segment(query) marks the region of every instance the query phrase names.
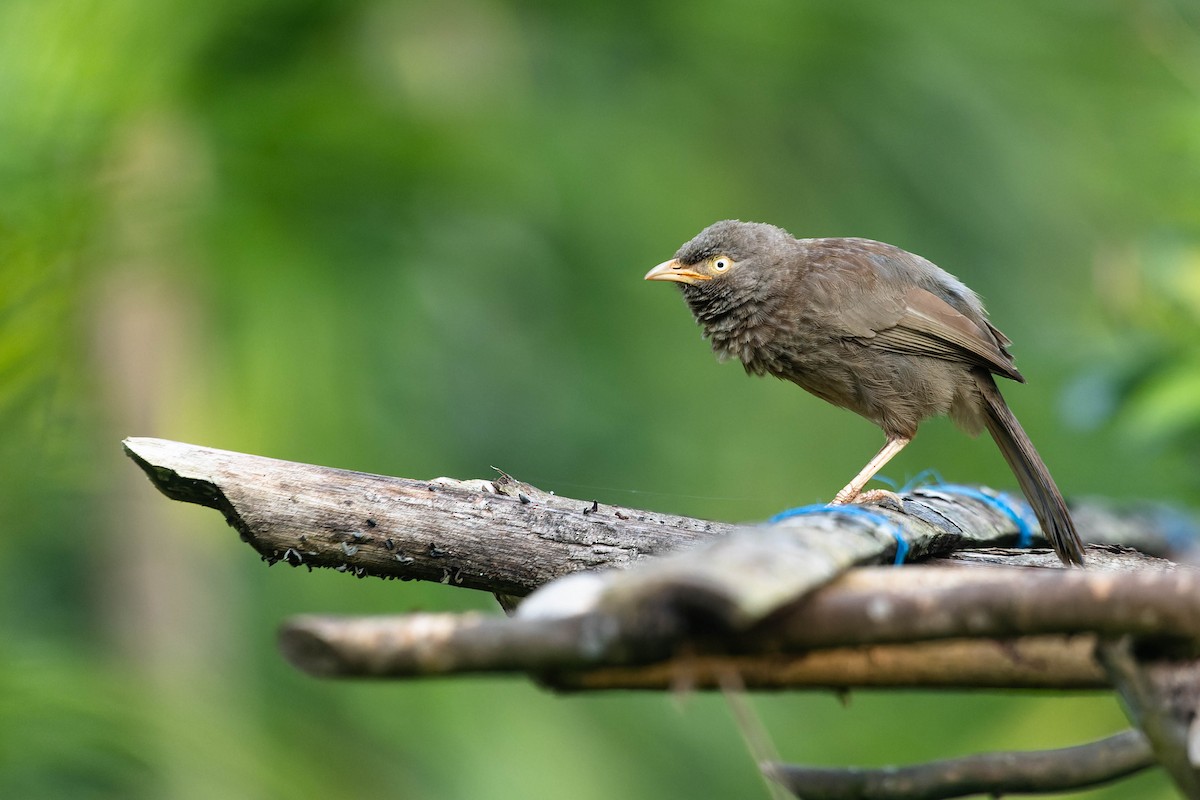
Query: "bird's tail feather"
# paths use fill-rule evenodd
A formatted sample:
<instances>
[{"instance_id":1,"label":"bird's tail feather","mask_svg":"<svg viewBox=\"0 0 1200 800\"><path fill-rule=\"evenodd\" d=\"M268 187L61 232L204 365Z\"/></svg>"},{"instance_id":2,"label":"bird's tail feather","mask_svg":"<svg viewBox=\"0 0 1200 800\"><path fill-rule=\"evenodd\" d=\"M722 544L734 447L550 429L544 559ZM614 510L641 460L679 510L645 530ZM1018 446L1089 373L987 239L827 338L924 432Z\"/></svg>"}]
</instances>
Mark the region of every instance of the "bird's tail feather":
<instances>
[{"instance_id":1,"label":"bird's tail feather","mask_svg":"<svg viewBox=\"0 0 1200 800\"><path fill-rule=\"evenodd\" d=\"M977 370L976 380L986 404L986 427L1015 475L1022 490L1035 513L1043 532L1064 564L1083 564L1083 546L1063 498L1048 469L1020 424L1005 402L991 375L983 370Z\"/></svg>"}]
</instances>

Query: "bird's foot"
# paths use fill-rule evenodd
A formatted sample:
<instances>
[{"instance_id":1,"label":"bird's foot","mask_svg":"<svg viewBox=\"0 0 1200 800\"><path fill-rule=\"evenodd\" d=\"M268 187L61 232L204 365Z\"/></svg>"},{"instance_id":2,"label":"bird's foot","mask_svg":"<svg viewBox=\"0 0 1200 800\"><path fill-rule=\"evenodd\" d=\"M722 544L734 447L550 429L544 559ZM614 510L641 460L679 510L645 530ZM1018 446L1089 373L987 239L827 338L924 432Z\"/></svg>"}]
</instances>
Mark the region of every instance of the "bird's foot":
<instances>
[{"instance_id":1,"label":"bird's foot","mask_svg":"<svg viewBox=\"0 0 1200 800\"><path fill-rule=\"evenodd\" d=\"M882 489L849 492L845 488L835 496L830 505L862 504L877 503L884 501L890 501L898 506L902 506L902 499L897 493Z\"/></svg>"},{"instance_id":2,"label":"bird's foot","mask_svg":"<svg viewBox=\"0 0 1200 800\"><path fill-rule=\"evenodd\" d=\"M882 501L889 501L897 505L902 505L902 497L897 493L889 490L881 489L873 489L860 493L854 502L859 504L870 503L878 503Z\"/></svg>"},{"instance_id":3,"label":"bird's foot","mask_svg":"<svg viewBox=\"0 0 1200 800\"><path fill-rule=\"evenodd\" d=\"M830 505L846 505L854 502L861 492L860 488L851 485L846 487L839 491L835 497L830 503Z\"/></svg>"}]
</instances>

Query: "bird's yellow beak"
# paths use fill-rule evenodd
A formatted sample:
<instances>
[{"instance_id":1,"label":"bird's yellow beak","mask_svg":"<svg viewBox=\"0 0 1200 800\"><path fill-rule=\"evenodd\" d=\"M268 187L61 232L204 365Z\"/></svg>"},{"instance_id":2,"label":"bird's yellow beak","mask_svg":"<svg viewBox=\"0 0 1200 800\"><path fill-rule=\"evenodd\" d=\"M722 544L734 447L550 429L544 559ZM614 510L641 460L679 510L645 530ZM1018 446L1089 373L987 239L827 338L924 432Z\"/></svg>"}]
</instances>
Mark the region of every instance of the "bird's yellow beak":
<instances>
[{"instance_id":1,"label":"bird's yellow beak","mask_svg":"<svg viewBox=\"0 0 1200 800\"><path fill-rule=\"evenodd\" d=\"M650 281L668 281L689 284L711 280L712 276L703 274L685 267L676 259L671 259L656 266L645 275L644 279Z\"/></svg>"}]
</instances>

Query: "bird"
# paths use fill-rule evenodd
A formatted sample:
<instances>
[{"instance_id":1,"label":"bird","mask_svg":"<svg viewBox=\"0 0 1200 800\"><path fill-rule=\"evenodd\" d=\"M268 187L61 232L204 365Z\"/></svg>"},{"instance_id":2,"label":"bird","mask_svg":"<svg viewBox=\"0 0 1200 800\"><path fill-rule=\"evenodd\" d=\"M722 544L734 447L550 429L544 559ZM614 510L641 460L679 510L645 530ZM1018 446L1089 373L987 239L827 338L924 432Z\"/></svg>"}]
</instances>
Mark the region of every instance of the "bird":
<instances>
[{"instance_id":1,"label":"bird","mask_svg":"<svg viewBox=\"0 0 1200 800\"><path fill-rule=\"evenodd\" d=\"M1083 547L1065 501L1042 458L1000 393L994 375L1025 383L1008 350L1012 342L990 322L979 297L961 281L928 260L896 246L865 238L796 238L782 228L763 223L723 220L711 225L680 247L673 257L649 270L644 280L675 282L718 359L738 359L748 374L773 376L793 383L833 405L855 412L883 429L885 445L834 498L833 505L875 499L864 486L915 437L920 423L944 414L972 437L986 428L1012 470L1045 535L1064 565L1083 565Z\"/></svg>"}]
</instances>

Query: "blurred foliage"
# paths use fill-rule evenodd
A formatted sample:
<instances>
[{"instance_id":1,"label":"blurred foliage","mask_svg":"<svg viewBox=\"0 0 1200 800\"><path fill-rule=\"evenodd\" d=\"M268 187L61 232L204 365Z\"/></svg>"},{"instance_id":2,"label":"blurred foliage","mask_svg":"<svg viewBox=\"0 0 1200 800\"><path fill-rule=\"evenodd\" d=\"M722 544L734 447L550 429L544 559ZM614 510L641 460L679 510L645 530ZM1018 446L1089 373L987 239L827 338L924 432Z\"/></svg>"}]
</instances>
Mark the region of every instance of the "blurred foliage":
<instances>
[{"instance_id":1,"label":"blurred foliage","mask_svg":"<svg viewBox=\"0 0 1200 800\"><path fill-rule=\"evenodd\" d=\"M738 521L830 496L879 444L875 428L788 387L715 365L676 293L639 277L706 224L726 216L777 222L799 235L861 235L895 242L948 267L985 296L1031 384L1005 390L1066 491L1195 503L1200 482L1200 13L1184 2L832 2L509 4L487 0L219 0L205 4L141 0L5 0L0 13L0 509L7 533L0 568L0 797L531 797L589 797L754 796L758 778L719 699L620 695L555 698L514 680L354 686L314 682L285 667L274 650L274 626L289 613L491 607L488 598L448 589L262 567L212 512L167 504L120 454L120 437L146 434L396 475L486 477L490 464L564 494ZM1066 745L1125 725L1112 698L862 696L847 708L826 696L774 696L756 702L784 758L877 765L996 748ZM992 447L932 422L893 469L1006 485L1011 477ZM1092 796L1169 797L1164 779L1151 775Z\"/></svg>"},{"instance_id":2,"label":"blurred foliage","mask_svg":"<svg viewBox=\"0 0 1200 800\"><path fill-rule=\"evenodd\" d=\"M1200 487L1200 239L1179 235L1150 237L1125 250L1105 254L1098 261L1100 307L1110 315L1118 337L1113 356L1104 366L1084 374L1066 396L1084 409L1083 421L1096 426L1112 420L1126 437L1155 451L1178 451L1188 455L1193 488Z\"/></svg>"}]
</instances>

